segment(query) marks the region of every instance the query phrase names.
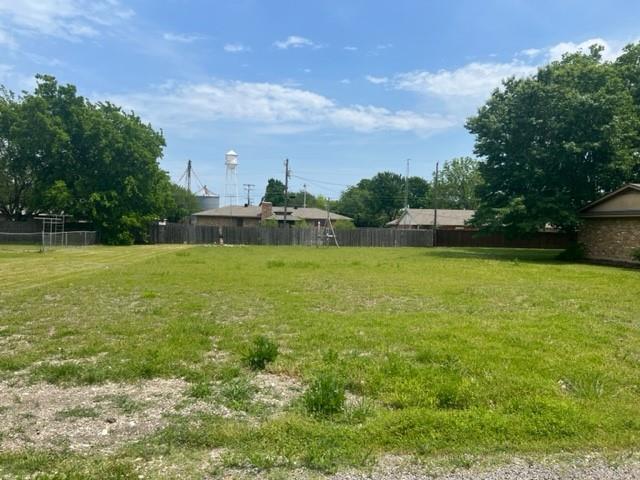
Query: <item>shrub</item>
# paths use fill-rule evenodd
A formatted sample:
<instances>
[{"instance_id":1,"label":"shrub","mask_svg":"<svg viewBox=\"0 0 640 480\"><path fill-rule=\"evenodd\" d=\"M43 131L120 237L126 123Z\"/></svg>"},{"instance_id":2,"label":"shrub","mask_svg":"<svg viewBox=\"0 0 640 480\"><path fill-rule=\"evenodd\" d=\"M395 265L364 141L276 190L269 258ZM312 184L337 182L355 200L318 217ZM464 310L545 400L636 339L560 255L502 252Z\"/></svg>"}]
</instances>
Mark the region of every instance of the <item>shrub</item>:
<instances>
[{"instance_id":1,"label":"shrub","mask_svg":"<svg viewBox=\"0 0 640 480\"><path fill-rule=\"evenodd\" d=\"M245 354L244 359L245 363L253 370L263 370L266 366L266 364L274 361L278 354L278 346L270 339L264 336L259 336L254 339L253 343Z\"/></svg>"},{"instance_id":2,"label":"shrub","mask_svg":"<svg viewBox=\"0 0 640 480\"><path fill-rule=\"evenodd\" d=\"M272 218L268 218L261 221L261 226L265 227L274 228L278 227L279 226L277 220Z\"/></svg>"},{"instance_id":3,"label":"shrub","mask_svg":"<svg viewBox=\"0 0 640 480\"><path fill-rule=\"evenodd\" d=\"M345 387L344 383L338 376L331 372L324 372L317 376L303 395L303 399L304 405L308 413L315 416L328 416L343 411L345 400Z\"/></svg>"},{"instance_id":4,"label":"shrub","mask_svg":"<svg viewBox=\"0 0 640 480\"><path fill-rule=\"evenodd\" d=\"M632 258L637 261L640 262L640 247L635 249L632 252Z\"/></svg>"},{"instance_id":5,"label":"shrub","mask_svg":"<svg viewBox=\"0 0 640 480\"><path fill-rule=\"evenodd\" d=\"M356 228L353 222L348 220L335 220L337 221L333 222L333 226L335 230L352 230Z\"/></svg>"},{"instance_id":6,"label":"shrub","mask_svg":"<svg viewBox=\"0 0 640 480\"><path fill-rule=\"evenodd\" d=\"M586 252L584 244L575 242L577 243L572 243L569 247L559 254L557 258L562 261L578 261L583 260L586 256Z\"/></svg>"}]
</instances>

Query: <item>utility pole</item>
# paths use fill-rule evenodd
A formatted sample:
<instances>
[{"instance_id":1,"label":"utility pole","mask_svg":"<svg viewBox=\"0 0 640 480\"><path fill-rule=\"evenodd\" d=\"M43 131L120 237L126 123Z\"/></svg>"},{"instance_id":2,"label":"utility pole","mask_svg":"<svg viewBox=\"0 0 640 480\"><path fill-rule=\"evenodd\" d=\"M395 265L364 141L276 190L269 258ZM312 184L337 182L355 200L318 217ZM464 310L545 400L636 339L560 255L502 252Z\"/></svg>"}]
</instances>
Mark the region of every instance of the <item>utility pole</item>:
<instances>
[{"instance_id":1,"label":"utility pole","mask_svg":"<svg viewBox=\"0 0 640 480\"><path fill-rule=\"evenodd\" d=\"M288 181L290 176L289 163L288 157L285 161L285 180L284 203L284 213L283 211L284 227L286 228L288 227L287 220L288 194Z\"/></svg>"},{"instance_id":2,"label":"utility pole","mask_svg":"<svg viewBox=\"0 0 640 480\"><path fill-rule=\"evenodd\" d=\"M406 159L406 166L405 187L405 199L404 203L405 211L408 211L409 207L409 169L410 159Z\"/></svg>"},{"instance_id":3,"label":"utility pole","mask_svg":"<svg viewBox=\"0 0 640 480\"><path fill-rule=\"evenodd\" d=\"M306 208L306 204L307 190L306 191L307 185L305 184L307 183L303 184L303 208Z\"/></svg>"},{"instance_id":4,"label":"utility pole","mask_svg":"<svg viewBox=\"0 0 640 480\"><path fill-rule=\"evenodd\" d=\"M251 204L251 191L255 185L256 184L243 184L244 187L247 192L247 205L250 206Z\"/></svg>"},{"instance_id":5,"label":"utility pole","mask_svg":"<svg viewBox=\"0 0 640 480\"><path fill-rule=\"evenodd\" d=\"M436 167L434 183L434 214L433 237L433 246L435 247L437 244L437 224L438 202L438 182L439 166L439 162L437 162Z\"/></svg>"},{"instance_id":6,"label":"utility pole","mask_svg":"<svg viewBox=\"0 0 640 480\"><path fill-rule=\"evenodd\" d=\"M191 183L192 167L192 163L190 159L188 161L186 176L187 184L187 189L191 194Z\"/></svg>"}]
</instances>

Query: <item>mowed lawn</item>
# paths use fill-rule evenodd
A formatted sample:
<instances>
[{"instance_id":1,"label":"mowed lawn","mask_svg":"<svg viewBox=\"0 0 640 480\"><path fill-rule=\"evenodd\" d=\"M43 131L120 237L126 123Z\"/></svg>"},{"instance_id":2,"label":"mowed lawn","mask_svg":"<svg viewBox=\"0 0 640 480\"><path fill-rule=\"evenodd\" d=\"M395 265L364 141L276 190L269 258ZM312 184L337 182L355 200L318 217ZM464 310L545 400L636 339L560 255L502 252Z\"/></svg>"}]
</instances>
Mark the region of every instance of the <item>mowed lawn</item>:
<instances>
[{"instance_id":1,"label":"mowed lawn","mask_svg":"<svg viewBox=\"0 0 640 480\"><path fill-rule=\"evenodd\" d=\"M257 468L264 472L300 467L322 473L350 466L365 467L386 454L408 455L419 459L566 452L626 452L640 447L640 271L556 262L552 251L469 249L142 246L56 250L42 254L15 248L0 248L0 379L4 388L50 389L52 396L66 392L94 392L106 385L146 385L159 379L178 381L180 400L159 414L156 427L106 445L110 419L101 419L100 404L90 411L73 405L55 418L69 419L66 443L46 443L27 438L28 425L18 432L5 428L0 436L0 473L20 475L39 471L79 472L104 478L168 475L163 469L178 465L182 476ZM343 413L314 418L305 409L300 395L320 372L331 372L346 383L347 403ZM277 343L280 353L264 374L250 371L241 360L256 335L265 335ZM94 449L73 446L74 426L86 421L104 422L108 428ZM283 401L265 401L264 380L288 389ZM0 422L7 421L15 404L0 405ZM135 414L139 419L150 406L141 401Z\"/></svg>"}]
</instances>

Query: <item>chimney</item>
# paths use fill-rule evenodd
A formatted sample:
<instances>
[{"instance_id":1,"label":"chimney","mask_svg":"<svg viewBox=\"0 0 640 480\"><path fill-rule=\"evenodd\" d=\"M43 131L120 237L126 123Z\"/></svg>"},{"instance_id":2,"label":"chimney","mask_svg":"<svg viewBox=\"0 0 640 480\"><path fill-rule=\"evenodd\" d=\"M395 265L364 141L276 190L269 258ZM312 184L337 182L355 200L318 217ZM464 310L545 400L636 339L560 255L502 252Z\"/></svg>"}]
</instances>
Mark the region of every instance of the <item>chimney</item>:
<instances>
[{"instance_id":1,"label":"chimney","mask_svg":"<svg viewBox=\"0 0 640 480\"><path fill-rule=\"evenodd\" d=\"M271 202L262 202L261 205L261 221L263 221L271 217L273 213L272 204Z\"/></svg>"}]
</instances>

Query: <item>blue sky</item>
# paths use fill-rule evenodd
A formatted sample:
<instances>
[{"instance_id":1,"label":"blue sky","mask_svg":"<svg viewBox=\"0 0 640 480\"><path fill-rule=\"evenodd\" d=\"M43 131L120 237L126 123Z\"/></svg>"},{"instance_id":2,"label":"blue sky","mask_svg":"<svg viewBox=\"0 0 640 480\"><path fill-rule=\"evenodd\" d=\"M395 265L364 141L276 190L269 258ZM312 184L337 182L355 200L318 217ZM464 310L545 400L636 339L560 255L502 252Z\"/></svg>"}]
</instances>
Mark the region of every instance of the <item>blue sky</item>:
<instances>
[{"instance_id":1,"label":"blue sky","mask_svg":"<svg viewBox=\"0 0 640 480\"><path fill-rule=\"evenodd\" d=\"M77 86L80 93L94 100L108 99L134 111L166 134L167 146L161 165L177 181L190 158L200 179L216 192L224 191L224 153L232 148L239 153L239 182L256 184L255 200L259 199L269 177L283 178L283 159L290 158L294 190L307 183L309 191L336 198L344 187L384 169L404 173L406 159L411 158L411 173L430 178L436 162L472 153L474 139L463 129L465 118L474 113L504 76L532 74L537 66L595 42L605 45L605 58L614 59L624 44L640 39L640 1L537 0L435 1L309 1L243 0L225 1L147 0L0 0L0 82L16 91L32 88L34 73L48 73Z\"/></svg>"}]
</instances>

